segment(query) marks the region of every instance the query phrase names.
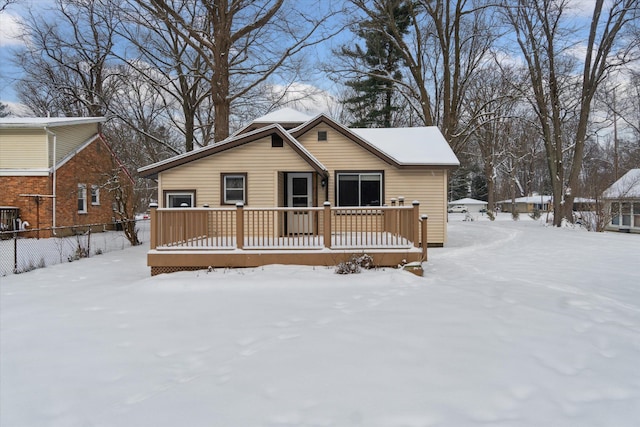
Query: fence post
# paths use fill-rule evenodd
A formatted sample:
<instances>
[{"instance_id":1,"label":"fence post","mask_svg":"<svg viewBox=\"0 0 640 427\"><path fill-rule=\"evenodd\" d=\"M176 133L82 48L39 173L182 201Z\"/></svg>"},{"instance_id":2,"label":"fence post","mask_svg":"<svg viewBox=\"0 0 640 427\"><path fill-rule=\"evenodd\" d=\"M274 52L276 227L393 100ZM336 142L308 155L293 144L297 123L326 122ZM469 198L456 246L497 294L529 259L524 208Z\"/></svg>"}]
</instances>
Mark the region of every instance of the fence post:
<instances>
[{"instance_id":1,"label":"fence post","mask_svg":"<svg viewBox=\"0 0 640 427\"><path fill-rule=\"evenodd\" d=\"M324 205L324 215L323 232L324 246L327 248L331 248L332 244L331 239L332 234L331 225L331 205L329 201L325 201L323 207Z\"/></svg>"},{"instance_id":2,"label":"fence post","mask_svg":"<svg viewBox=\"0 0 640 427\"><path fill-rule=\"evenodd\" d=\"M13 233L14 243L14 274L17 274L18 272L18 256L17 237L18 236L17 232L15 232Z\"/></svg>"},{"instance_id":3,"label":"fence post","mask_svg":"<svg viewBox=\"0 0 640 427\"><path fill-rule=\"evenodd\" d=\"M87 248L87 253L86 257L89 258L90 256L91 248L90 244L91 240L91 225L89 225L88 231Z\"/></svg>"},{"instance_id":4,"label":"fence post","mask_svg":"<svg viewBox=\"0 0 640 427\"><path fill-rule=\"evenodd\" d=\"M420 241L420 236L419 223L420 219L419 208L419 203L416 199L412 203L413 208L412 215L412 224L410 229L414 232L412 237L414 242L414 247L419 247Z\"/></svg>"},{"instance_id":5,"label":"fence post","mask_svg":"<svg viewBox=\"0 0 640 427\"><path fill-rule=\"evenodd\" d=\"M157 241L158 219L157 213L158 203L152 203L149 205L150 215L150 249L152 250L157 247Z\"/></svg>"},{"instance_id":6,"label":"fence post","mask_svg":"<svg viewBox=\"0 0 640 427\"><path fill-rule=\"evenodd\" d=\"M244 243L244 217L243 208L244 206L242 202L238 202L236 205L236 245L238 249L243 249Z\"/></svg>"},{"instance_id":7,"label":"fence post","mask_svg":"<svg viewBox=\"0 0 640 427\"><path fill-rule=\"evenodd\" d=\"M421 232L422 252L423 255L422 258L423 261L427 261L427 248L428 244L427 240L428 226L427 221L428 223L428 215L424 214L421 217Z\"/></svg>"}]
</instances>

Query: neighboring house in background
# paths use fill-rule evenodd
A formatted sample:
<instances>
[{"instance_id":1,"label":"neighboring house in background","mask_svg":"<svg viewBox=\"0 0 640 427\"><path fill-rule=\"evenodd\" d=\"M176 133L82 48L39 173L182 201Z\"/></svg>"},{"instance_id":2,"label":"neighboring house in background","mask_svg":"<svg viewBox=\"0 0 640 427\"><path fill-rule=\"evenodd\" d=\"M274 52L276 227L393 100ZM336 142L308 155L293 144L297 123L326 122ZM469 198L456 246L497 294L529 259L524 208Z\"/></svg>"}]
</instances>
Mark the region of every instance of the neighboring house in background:
<instances>
[{"instance_id":1,"label":"neighboring house in background","mask_svg":"<svg viewBox=\"0 0 640 427\"><path fill-rule=\"evenodd\" d=\"M532 213L536 210L540 212L548 212L551 207L552 196L546 195L536 195L532 196L515 198L515 208L518 213ZM512 212L513 201L510 199L499 201L496 203L501 212Z\"/></svg>"},{"instance_id":2,"label":"neighboring house in background","mask_svg":"<svg viewBox=\"0 0 640 427\"><path fill-rule=\"evenodd\" d=\"M105 183L117 173L121 183L131 189L133 184L131 178L119 162L109 146L99 132L99 124L106 120L101 117L84 118L0 118L0 204L2 211L2 227L6 229L13 226L10 220L13 210L19 214L20 223L28 222L30 228L41 228L102 223L114 222L113 199Z\"/></svg>"},{"instance_id":3,"label":"neighboring house in background","mask_svg":"<svg viewBox=\"0 0 640 427\"><path fill-rule=\"evenodd\" d=\"M611 216L611 220L605 230L616 231L624 231L640 233L640 169L632 169L624 175L607 189L603 194L606 205L605 212L610 212Z\"/></svg>"},{"instance_id":4,"label":"neighboring house in background","mask_svg":"<svg viewBox=\"0 0 640 427\"><path fill-rule=\"evenodd\" d=\"M322 207L326 201L333 207L380 207L404 204L411 207L413 200L419 201L420 214L428 214L428 245L441 246L446 242L447 186L449 171L459 165L458 160L437 127L349 129L325 115L310 117L291 109L283 109L258 119L226 140L138 169L143 177L157 178L160 207L233 207L239 202L248 208L303 208ZM314 233L322 228L321 224L307 224L308 230L297 230L295 223L289 222L281 232L287 234Z\"/></svg>"},{"instance_id":5,"label":"neighboring house in background","mask_svg":"<svg viewBox=\"0 0 640 427\"><path fill-rule=\"evenodd\" d=\"M488 202L480 200L469 198L465 198L461 199L455 200L448 203L449 207L451 208L455 206L465 206L469 212L474 213L478 213L487 209Z\"/></svg>"}]
</instances>

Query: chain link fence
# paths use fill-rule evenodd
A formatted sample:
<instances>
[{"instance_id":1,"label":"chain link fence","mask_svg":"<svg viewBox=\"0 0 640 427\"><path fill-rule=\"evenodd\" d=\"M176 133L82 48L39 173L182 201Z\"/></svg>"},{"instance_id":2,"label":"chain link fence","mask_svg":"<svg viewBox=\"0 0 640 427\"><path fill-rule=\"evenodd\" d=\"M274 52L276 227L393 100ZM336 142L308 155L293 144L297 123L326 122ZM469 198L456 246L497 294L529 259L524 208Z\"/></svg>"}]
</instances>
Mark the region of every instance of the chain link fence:
<instances>
[{"instance_id":1,"label":"chain link fence","mask_svg":"<svg viewBox=\"0 0 640 427\"><path fill-rule=\"evenodd\" d=\"M122 224L93 224L80 226L33 229L18 232L10 231L0 232L0 277L12 274L18 274L60 263L71 262L84 258L98 256L105 253L125 249L132 246L122 230ZM150 232L149 219L135 221L139 240L144 243L149 242Z\"/></svg>"}]
</instances>

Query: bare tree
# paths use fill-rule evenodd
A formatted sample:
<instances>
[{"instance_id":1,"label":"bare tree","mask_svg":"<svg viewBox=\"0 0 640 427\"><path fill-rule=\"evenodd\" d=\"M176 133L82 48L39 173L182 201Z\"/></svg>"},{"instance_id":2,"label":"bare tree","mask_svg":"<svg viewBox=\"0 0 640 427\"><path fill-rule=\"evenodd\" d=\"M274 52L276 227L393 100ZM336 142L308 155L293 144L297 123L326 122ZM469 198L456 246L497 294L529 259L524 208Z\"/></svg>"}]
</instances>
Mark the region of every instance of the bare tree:
<instances>
[{"instance_id":1,"label":"bare tree","mask_svg":"<svg viewBox=\"0 0 640 427\"><path fill-rule=\"evenodd\" d=\"M477 71L469 86L469 92L465 106L468 112L468 116L474 118L475 122L471 130L471 142L479 151L482 170L487 183L488 201L488 210L493 211L495 206L495 185L499 175L499 169L501 165L508 157L507 151L510 146L510 140L513 136L511 130L517 119L517 107L519 100L514 86L518 84L508 80L514 78L515 73L511 70L502 69L494 65L489 64L483 68Z\"/></svg>"},{"instance_id":2,"label":"bare tree","mask_svg":"<svg viewBox=\"0 0 640 427\"><path fill-rule=\"evenodd\" d=\"M421 0L404 2L410 12L411 22L407 32L397 26L388 24L394 21L391 8L385 8L383 0L374 0L373 5L368 0L350 0L359 12L372 22L371 31L377 31L392 43L401 56L405 66L402 72L403 79L398 79L391 73L384 75L377 70L375 77L388 80L403 89L404 96L409 100L410 107L420 119L424 126L438 125L455 152L460 154L467 140L469 121L463 119L463 104L472 77L486 59L486 55L496 36L493 30L491 9L487 0L458 0L454 1L440 0ZM333 67L333 71L341 75L374 77L374 73L368 72L353 57Z\"/></svg>"},{"instance_id":3,"label":"bare tree","mask_svg":"<svg viewBox=\"0 0 640 427\"><path fill-rule=\"evenodd\" d=\"M191 151L194 147L207 145L213 138L213 106L211 100L211 73L206 60L202 57L201 52L185 42L167 21L145 11L140 12L136 2L132 0L127 3L129 7L120 9L125 24L121 28L121 34L137 50L137 55L121 59L128 64L129 69L137 71L137 80L145 80L147 89L156 92L157 99L163 103L168 113L166 117L176 129L183 134L184 150ZM197 2L184 2L176 5L178 14L189 20L188 25L195 28L199 25L205 27L209 26L210 17Z\"/></svg>"},{"instance_id":4,"label":"bare tree","mask_svg":"<svg viewBox=\"0 0 640 427\"><path fill-rule=\"evenodd\" d=\"M226 0L199 1L183 0L139 0L137 5L165 23L166 27L199 55L210 71L208 75L214 112L214 140L219 141L225 139L231 130L229 125L232 103L247 94L278 72L284 72L286 67L294 64L293 58L304 49L325 39L326 35L319 31L325 17L315 18L305 10L297 10L291 5L285 9L283 0L266 1ZM195 3L194 8L183 7L189 3Z\"/></svg>"},{"instance_id":5,"label":"bare tree","mask_svg":"<svg viewBox=\"0 0 640 427\"><path fill-rule=\"evenodd\" d=\"M44 14L36 15L31 11L25 21L25 47L17 56L17 62L25 74L17 89L20 99L36 113L42 115L91 116L103 116L106 112L110 97L115 89L110 74L109 59L116 41L114 31L119 21L109 0L84 0L78 1L56 0L55 5Z\"/></svg>"},{"instance_id":6,"label":"bare tree","mask_svg":"<svg viewBox=\"0 0 640 427\"><path fill-rule=\"evenodd\" d=\"M8 6L12 4L17 3L17 0L4 0L0 1L0 12L3 12Z\"/></svg>"},{"instance_id":7,"label":"bare tree","mask_svg":"<svg viewBox=\"0 0 640 427\"><path fill-rule=\"evenodd\" d=\"M141 244L135 224L136 201L133 191L133 182L127 174L120 168L115 168L110 175L105 177L105 184L102 186L108 190L114 200L113 209L114 214L121 225L125 236L134 247Z\"/></svg>"},{"instance_id":8,"label":"bare tree","mask_svg":"<svg viewBox=\"0 0 640 427\"><path fill-rule=\"evenodd\" d=\"M593 99L598 87L611 70L629 61L629 45L623 45L619 36L627 23L638 17L638 0L615 0L608 3L609 7L605 12L603 0L596 0L587 34L587 41L581 56L573 46L569 36L575 29L569 28L564 19L568 8L568 0L550 0L542 2L534 0L503 0L503 9L508 22L513 31L528 70L531 87L530 103L535 110L545 145L549 175L553 191L554 225L560 226L564 217L570 218L575 193L571 190L577 188Z\"/></svg>"}]
</instances>

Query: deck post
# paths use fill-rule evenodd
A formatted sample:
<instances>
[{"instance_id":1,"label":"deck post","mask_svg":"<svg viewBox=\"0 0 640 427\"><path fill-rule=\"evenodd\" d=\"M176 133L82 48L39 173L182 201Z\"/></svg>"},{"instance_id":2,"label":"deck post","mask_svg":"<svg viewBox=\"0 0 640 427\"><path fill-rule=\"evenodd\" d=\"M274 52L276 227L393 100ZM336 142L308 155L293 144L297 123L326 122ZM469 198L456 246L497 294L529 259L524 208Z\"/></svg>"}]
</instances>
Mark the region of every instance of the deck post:
<instances>
[{"instance_id":1,"label":"deck post","mask_svg":"<svg viewBox=\"0 0 640 427\"><path fill-rule=\"evenodd\" d=\"M428 224L427 225L428 219L428 215L424 214L421 217L421 231L422 253L422 259L423 261L427 261L427 250L428 244L427 240Z\"/></svg>"},{"instance_id":2,"label":"deck post","mask_svg":"<svg viewBox=\"0 0 640 427\"><path fill-rule=\"evenodd\" d=\"M419 247L420 241L420 228L419 230L420 222L420 218L419 207L420 203L415 199L412 203L413 208L412 215L412 224L410 229L413 230L413 234L412 238L414 242L414 247Z\"/></svg>"},{"instance_id":3,"label":"deck post","mask_svg":"<svg viewBox=\"0 0 640 427\"><path fill-rule=\"evenodd\" d=\"M150 217L150 249L154 250L157 246L158 217L157 213L158 203L152 203L149 205Z\"/></svg>"},{"instance_id":4,"label":"deck post","mask_svg":"<svg viewBox=\"0 0 640 427\"><path fill-rule=\"evenodd\" d=\"M323 230L324 247L331 248L331 237L332 233L331 226L331 204L329 201L325 201L323 205L324 207Z\"/></svg>"},{"instance_id":5,"label":"deck post","mask_svg":"<svg viewBox=\"0 0 640 427\"><path fill-rule=\"evenodd\" d=\"M236 205L236 243L237 249L243 249L244 243L244 217L243 208L244 206L242 202L238 202Z\"/></svg>"}]
</instances>

